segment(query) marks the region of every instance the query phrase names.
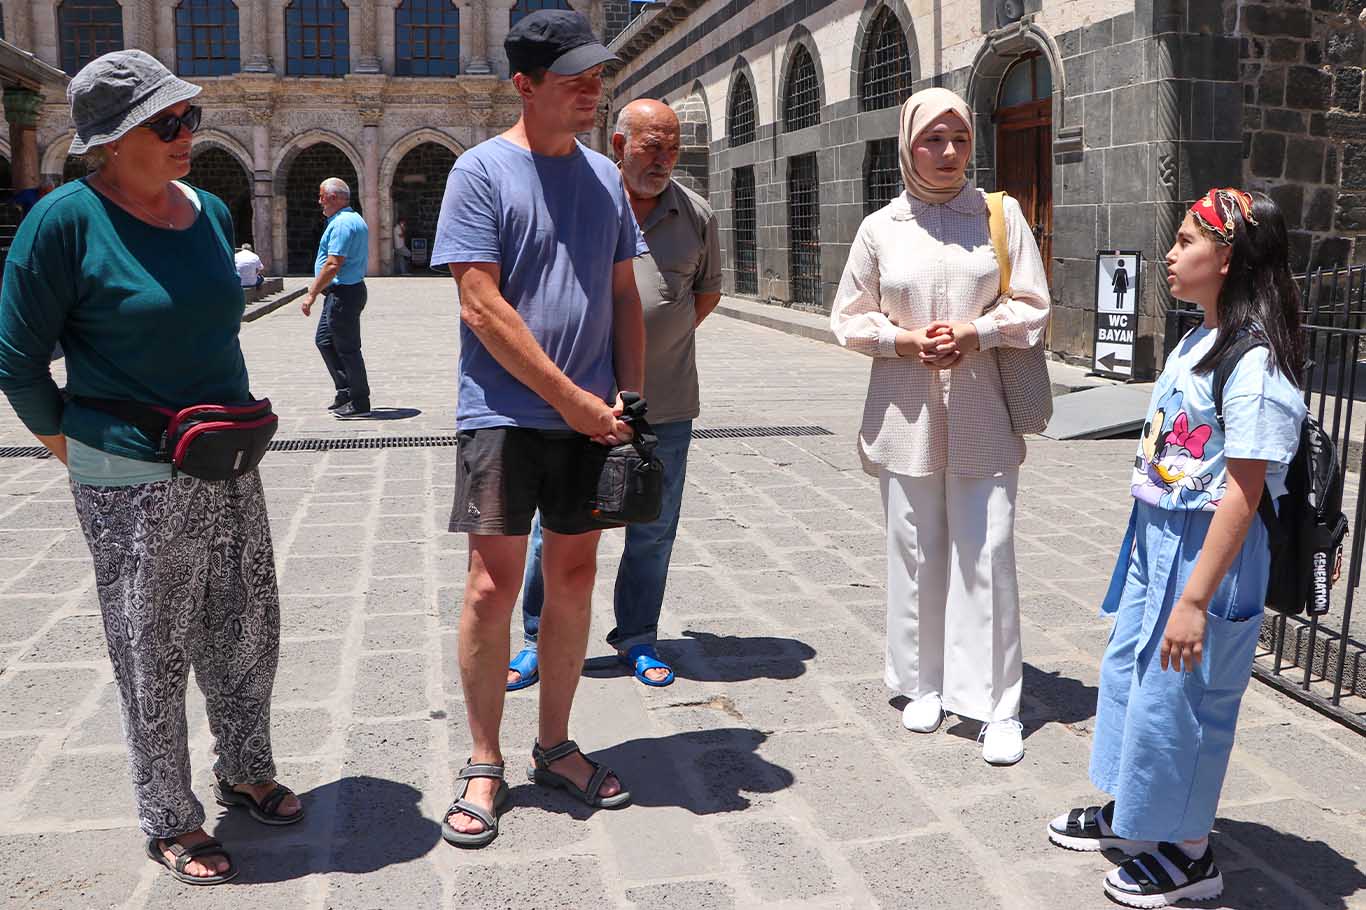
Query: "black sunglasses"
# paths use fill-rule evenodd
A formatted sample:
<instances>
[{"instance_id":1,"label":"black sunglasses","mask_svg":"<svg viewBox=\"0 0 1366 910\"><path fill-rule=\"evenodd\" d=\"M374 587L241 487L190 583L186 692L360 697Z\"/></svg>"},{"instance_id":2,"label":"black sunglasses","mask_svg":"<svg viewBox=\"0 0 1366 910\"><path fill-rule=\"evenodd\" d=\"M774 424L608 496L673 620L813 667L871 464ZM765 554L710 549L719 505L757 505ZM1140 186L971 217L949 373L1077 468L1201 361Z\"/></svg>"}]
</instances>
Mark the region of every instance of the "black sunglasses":
<instances>
[{"instance_id":1,"label":"black sunglasses","mask_svg":"<svg viewBox=\"0 0 1366 910\"><path fill-rule=\"evenodd\" d=\"M179 134L182 126L193 134L199 127L202 116L202 107L190 105L184 115L169 114L139 125L153 131L162 142L169 143L175 140Z\"/></svg>"}]
</instances>

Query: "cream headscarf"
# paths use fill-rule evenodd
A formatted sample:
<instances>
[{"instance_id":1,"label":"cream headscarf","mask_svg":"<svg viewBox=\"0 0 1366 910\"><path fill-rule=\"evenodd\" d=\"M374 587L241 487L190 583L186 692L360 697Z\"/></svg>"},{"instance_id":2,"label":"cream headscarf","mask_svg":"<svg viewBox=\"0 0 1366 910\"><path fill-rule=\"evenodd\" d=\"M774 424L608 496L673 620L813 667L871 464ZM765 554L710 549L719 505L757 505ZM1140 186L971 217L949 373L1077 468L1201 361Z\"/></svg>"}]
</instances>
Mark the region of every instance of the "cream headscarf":
<instances>
[{"instance_id":1,"label":"cream headscarf","mask_svg":"<svg viewBox=\"0 0 1366 910\"><path fill-rule=\"evenodd\" d=\"M954 199L961 191L967 179L952 188L938 188L927 182L915 171L912 146L919 134L940 117L949 112L957 114L967 126L969 137L969 163L971 163L971 147L975 140L972 114L965 101L952 91L942 88L930 88L914 93L902 106L900 115L899 157L904 186L911 195L927 203L942 204Z\"/></svg>"}]
</instances>

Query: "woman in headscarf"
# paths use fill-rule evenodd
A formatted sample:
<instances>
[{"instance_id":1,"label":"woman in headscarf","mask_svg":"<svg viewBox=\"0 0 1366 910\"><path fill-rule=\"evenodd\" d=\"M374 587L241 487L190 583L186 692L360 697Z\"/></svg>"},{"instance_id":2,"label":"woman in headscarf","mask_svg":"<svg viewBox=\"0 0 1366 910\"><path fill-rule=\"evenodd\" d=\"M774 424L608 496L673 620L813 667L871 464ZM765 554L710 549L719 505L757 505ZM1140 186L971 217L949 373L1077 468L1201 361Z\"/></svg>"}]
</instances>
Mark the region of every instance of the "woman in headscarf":
<instances>
[{"instance_id":1,"label":"woman in headscarf","mask_svg":"<svg viewBox=\"0 0 1366 910\"><path fill-rule=\"evenodd\" d=\"M1011 276L1009 297L1000 300L1000 272L990 234L986 196L965 177L973 156L973 116L962 98L937 87L913 94L901 109L899 147L905 193L865 219L855 238L832 311L832 330L842 345L874 358L858 445L865 470L879 478L888 535L888 616L885 682L908 700L901 720L906 729L927 734L939 728L945 711L980 722L985 761L1012 765L1023 756L1022 729L1018 719L1022 680L1018 597L1013 535L1019 467L1025 456L1024 439L1013 431L993 347L1032 347L1042 336L1048 319L1049 293L1041 255L1018 203L1006 196L1004 207Z\"/></svg>"}]
</instances>

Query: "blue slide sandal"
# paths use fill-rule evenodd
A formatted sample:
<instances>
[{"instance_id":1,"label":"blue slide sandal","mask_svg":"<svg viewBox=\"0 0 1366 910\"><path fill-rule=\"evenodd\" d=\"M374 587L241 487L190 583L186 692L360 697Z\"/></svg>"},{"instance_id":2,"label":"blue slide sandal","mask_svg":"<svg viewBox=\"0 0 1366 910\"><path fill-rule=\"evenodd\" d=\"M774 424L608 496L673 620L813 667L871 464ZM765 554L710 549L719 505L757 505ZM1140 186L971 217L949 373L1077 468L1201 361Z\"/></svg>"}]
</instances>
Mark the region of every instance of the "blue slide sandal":
<instances>
[{"instance_id":1,"label":"blue slide sandal","mask_svg":"<svg viewBox=\"0 0 1366 910\"><path fill-rule=\"evenodd\" d=\"M509 670L520 674L520 680L506 684L507 691L517 691L535 685L539 680L537 651L530 648L524 648L509 662Z\"/></svg>"},{"instance_id":2,"label":"blue slide sandal","mask_svg":"<svg viewBox=\"0 0 1366 910\"><path fill-rule=\"evenodd\" d=\"M642 644L631 647L628 652L619 655L619 660L633 670L635 678L645 685L653 687L664 687L673 683L675 679L675 673L667 664L660 660L654 646L650 644ZM647 671L653 669L663 669L668 671L667 675L663 680L655 681L645 675Z\"/></svg>"}]
</instances>

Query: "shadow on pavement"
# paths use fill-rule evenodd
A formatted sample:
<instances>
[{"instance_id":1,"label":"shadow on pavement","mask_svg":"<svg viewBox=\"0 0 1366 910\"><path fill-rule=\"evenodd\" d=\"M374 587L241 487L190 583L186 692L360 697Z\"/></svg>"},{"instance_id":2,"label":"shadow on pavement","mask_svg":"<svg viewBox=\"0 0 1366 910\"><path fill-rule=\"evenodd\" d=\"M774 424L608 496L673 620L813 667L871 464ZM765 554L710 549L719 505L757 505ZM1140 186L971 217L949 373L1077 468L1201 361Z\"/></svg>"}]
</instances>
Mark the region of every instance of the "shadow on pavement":
<instances>
[{"instance_id":1,"label":"shadow on pavement","mask_svg":"<svg viewBox=\"0 0 1366 910\"><path fill-rule=\"evenodd\" d=\"M231 810L222 816L212 832L232 853L243 871L232 884L257 884L286 881L318 873L340 872L356 874L373 872L390 865L407 863L428 853L440 839L440 823L423 816L420 805L422 793L410 785L371 776L350 776L299 794L308 816L294 826L268 827L256 822L243 810ZM311 848L320 842L331 842L330 855L319 864L311 858ZM336 805L330 819L324 810L330 805Z\"/></svg>"},{"instance_id":2,"label":"shadow on pavement","mask_svg":"<svg viewBox=\"0 0 1366 910\"><path fill-rule=\"evenodd\" d=\"M758 730L740 727L726 727L632 740L590 753L591 758L611 768L631 793L633 807L679 807L697 815L742 811L752 806L748 794L773 794L791 786L795 778L790 771L759 756L756 751L769 737ZM509 805L538 808L548 812L562 813L581 820L596 812L562 791L529 784L512 788Z\"/></svg>"},{"instance_id":3,"label":"shadow on pavement","mask_svg":"<svg viewBox=\"0 0 1366 910\"><path fill-rule=\"evenodd\" d=\"M806 662L816 657L816 651L810 646L796 639L764 636L752 637L717 635L705 631L685 630L683 639L661 640L657 649L661 659L670 665L678 678L704 682L739 682L757 679L794 679L806 673ZM583 675L593 678L631 677L632 671L614 656L601 656L585 660Z\"/></svg>"},{"instance_id":4,"label":"shadow on pavement","mask_svg":"<svg viewBox=\"0 0 1366 910\"><path fill-rule=\"evenodd\" d=\"M1023 666L1023 687L1020 719L1023 726L1022 736L1026 739L1048 723L1074 724L1094 718L1098 688L1055 672L1044 671L1026 662ZM974 740L978 737L981 725L978 721L951 715L952 721L946 732L960 738ZM887 703L898 710L903 710L908 701L904 696L895 696Z\"/></svg>"},{"instance_id":5,"label":"shadow on pavement","mask_svg":"<svg viewBox=\"0 0 1366 910\"><path fill-rule=\"evenodd\" d=\"M1262 824L1218 817L1210 841L1217 854L1228 860L1232 855L1231 849L1220 850L1221 840L1231 838L1245 851L1256 858L1258 867L1226 871L1222 905L1238 910L1275 906L1290 906L1284 902L1292 899L1261 872L1261 867L1276 869L1286 874L1321 903L1325 910L1346 910L1359 905L1353 898L1366 889L1366 875L1354 860L1344 856L1322 841L1306 839Z\"/></svg>"},{"instance_id":6,"label":"shadow on pavement","mask_svg":"<svg viewBox=\"0 0 1366 910\"><path fill-rule=\"evenodd\" d=\"M372 408L368 414L363 416L343 418L345 422L360 421L390 421L414 418L422 414L422 410L415 408Z\"/></svg>"}]
</instances>

